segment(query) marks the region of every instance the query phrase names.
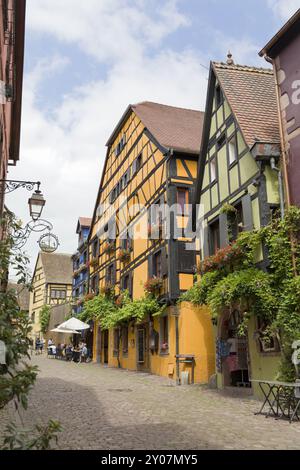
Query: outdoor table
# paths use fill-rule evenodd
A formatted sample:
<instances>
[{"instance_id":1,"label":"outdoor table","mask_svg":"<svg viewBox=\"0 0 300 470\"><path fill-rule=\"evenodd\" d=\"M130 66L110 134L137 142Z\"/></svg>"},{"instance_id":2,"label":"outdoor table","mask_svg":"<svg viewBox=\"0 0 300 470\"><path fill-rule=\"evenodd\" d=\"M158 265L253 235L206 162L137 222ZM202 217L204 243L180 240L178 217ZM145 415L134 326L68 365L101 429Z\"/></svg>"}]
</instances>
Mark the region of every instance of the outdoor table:
<instances>
[{"instance_id":1,"label":"outdoor table","mask_svg":"<svg viewBox=\"0 0 300 470\"><path fill-rule=\"evenodd\" d=\"M293 383L276 381L260 380L251 380L252 383L258 383L264 397L264 401L260 410L256 414L264 414L263 411L269 407L265 417L272 416L276 418L288 418L291 423L296 417L299 422L298 410L300 405L300 382Z\"/></svg>"}]
</instances>

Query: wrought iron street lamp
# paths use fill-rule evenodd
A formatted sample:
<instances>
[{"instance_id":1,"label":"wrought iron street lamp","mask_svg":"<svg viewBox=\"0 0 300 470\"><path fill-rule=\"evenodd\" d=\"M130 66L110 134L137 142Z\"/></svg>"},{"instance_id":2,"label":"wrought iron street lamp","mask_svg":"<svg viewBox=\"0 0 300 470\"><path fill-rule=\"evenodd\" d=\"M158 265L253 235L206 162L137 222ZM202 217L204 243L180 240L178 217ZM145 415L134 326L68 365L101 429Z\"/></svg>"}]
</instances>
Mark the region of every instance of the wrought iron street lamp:
<instances>
[{"instance_id":1,"label":"wrought iron street lamp","mask_svg":"<svg viewBox=\"0 0 300 470\"><path fill-rule=\"evenodd\" d=\"M30 210L30 215L33 221L37 221L41 216L44 207L46 202L39 188L41 183L37 183L38 187L38 189L36 190L28 201L29 206Z\"/></svg>"}]
</instances>

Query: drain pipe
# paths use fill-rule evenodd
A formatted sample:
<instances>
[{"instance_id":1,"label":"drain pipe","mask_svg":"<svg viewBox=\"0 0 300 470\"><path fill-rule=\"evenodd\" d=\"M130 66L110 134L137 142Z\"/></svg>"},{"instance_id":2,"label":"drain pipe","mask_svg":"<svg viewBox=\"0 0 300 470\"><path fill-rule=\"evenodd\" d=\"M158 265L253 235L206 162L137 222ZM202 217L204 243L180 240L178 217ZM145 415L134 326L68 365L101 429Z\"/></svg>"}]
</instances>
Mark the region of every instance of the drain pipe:
<instances>
[{"instance_id":1,"label":"drain pipe","mask_svg":"<svg viewBox=\"0 0 300 470\"><path fill-rule=\"evenodd\" d=\"M282 179L282 173L280 169L276 166L275 158L273 156L270 160L271 169L277 172L278 176L278 186L279 190L280 206L281 218L283 221L285 213L284 202L283 184Z\"/></svg>"}]
</instances>

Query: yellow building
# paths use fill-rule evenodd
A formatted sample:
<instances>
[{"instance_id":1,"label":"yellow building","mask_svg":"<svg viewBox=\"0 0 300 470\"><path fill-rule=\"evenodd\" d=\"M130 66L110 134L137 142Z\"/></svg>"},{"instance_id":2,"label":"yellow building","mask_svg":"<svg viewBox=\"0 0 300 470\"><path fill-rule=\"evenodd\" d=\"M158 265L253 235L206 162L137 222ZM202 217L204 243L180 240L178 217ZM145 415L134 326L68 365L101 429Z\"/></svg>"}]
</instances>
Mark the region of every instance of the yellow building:
<instances>
[{"instance_id":1,"label":"yellow building","mask_svg":"<svg viewBox=\"0 0 300 470\"><path fill-rule=\"evenodd\" d=\"M200 156L196 200L200 203L203 220L203 228L201 240L201 256L202 260L215 254L218 250L226 247L235 240L240 232L259 228L268 224L274 211L279 211L283 201L283 195L280 191L278 167L280 156L280 139L277 108L273 74L272 70L236 65L229 54L227 63L211 63L203 136ZM219 318L215 330L217 350L216 349L217 381L219 388L234 386L251 386L249 379L271 379L275 377L280 359L279 345L275 336L271 344L265 345L262 339L263 326L257 318L251 318L247 337L239 338L237 332L242 316L238 308L233 311L226 310ZM262 245L257 254L257 267L266 270L269 263L266 250ZM235 212L233 220L225 209L226 205Z\"/></svg>"},{"instance_id":2,"label":"yellow building","mask_svg":"<svg viewBox=\"0 0 300 470\"><path fill-rule=\"evenodd\" d=\"M32 280L32 290L30 293L29 316L32 323L32 339L42 338L41 328L39 316L39 312L44 305L54 306L65 303L70 300L72 293L72 279L73 267L71 255L54 253L46 253L40 252L37 259Z\"/></svg>"},{"instance_id":3,"label":"yellow building","mask_svg":"<svg viewBox=\"0 0 300 470\"><path fill-rule=\"evenodd\" d=\"M118 351L118 331L102 331L97 323L94 328L94 360L113 366L118 366L118 356L122 367L134 370L146 371L174 378L179 377L183 369L188 370L190 381L192 377L191 359L195 361L194 377L196 382L207 382L214 371L214 348L210 315L203 309L195 309L188 304L176 305L179 296L193 285L196 262L196 254L192 236L187 236L185 229L190 218L187 206L193 200L204 113L148 102L129 106L118 123L107 143L107 154L91 227L89 242L90 250L90 290L95 293L104 292L114 286L116 296L123 290L127 289L134 300L145 296L144 285L146 281L160 280L159 302L166 306L165 313L159 317L146 318L143 324L131 323L122 330L121 351ZM176 354L187 359L180 364L180 372L176 366ZM167 217L168 207L177 206L171 216Z\"/></svg>"}]
</instances>

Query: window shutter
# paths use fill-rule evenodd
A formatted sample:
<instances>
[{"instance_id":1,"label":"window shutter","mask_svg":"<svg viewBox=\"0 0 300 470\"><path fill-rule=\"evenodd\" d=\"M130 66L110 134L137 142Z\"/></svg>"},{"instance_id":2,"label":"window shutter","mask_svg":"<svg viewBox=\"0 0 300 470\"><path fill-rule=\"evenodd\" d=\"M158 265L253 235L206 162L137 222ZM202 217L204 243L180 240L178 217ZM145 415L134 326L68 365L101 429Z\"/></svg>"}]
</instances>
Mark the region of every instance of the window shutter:
<instances>
[{"instance_id":1,"label":"window shutter","mask_svg":"<svg viewBox=\"0 0 300 470\"><path fill-rule=\"evenodd\" d=\"M135 159L132 164L132 175L136 175L135 174L137 170L137 159Z\"/></svg>"},{"instance_id":2,"label":"window shutter","mask_svg":"<svg viewBox=\"0 0 300 470\"><path fill-rule=\"evenodd\" d=\"M163 247L161 250L161 263L162 277L166 277L168 274L168 267L167 258L166 247Z\"/></svg>"},{"instance_id":3,"label":"window shutter","mask_svg":"<svg viewBox=\"0 0 300 470\"><path fill-rule=\"evenodd\" d=\"M150 255L148 258L148 277L149 279L153 277L153 255Z\"/></svg>"},{"instance_id":4,"label":"window shutter","mask_svg":"<svg viewBox=\"0 0 300 470\"><path fill-rule=\"evenodd\" d=\"M208 228L206 225L203 230L203 248L202 246L203 253L203 257L205 258L209 257L210 253L209 246L208 232Z\"/></svg>"},{"instance_id":5,"label":"window shutter","mask_svg":"<svg viewBox=\"0 0 300 470\"><path fill-rule=\"evenodd\" d=\"M132 270L129 274L129 294L132 299L133 293L133 273Z\"/></svg>"},{"instance_id":6,"label":"window shutter","mask_svg":"<svg viewBox=\"0 0 300 470\"><path fill-rule=\"evenodd\" d=\"M189 247L194 246L193 244L180 241L177 242L178 254L178 271L181 272L193 273L194 272L194 268L196 263L195 252L194 250L188 249Z\"/></svg>"},{"instance_id":7,"label":"window shutter","mask_svg":"<svg viewBox=\"0 0 300 470\"><path fill-rule=\"evenodd\" d=\"M224 248L224 247L228 246L229 242L228 231L228 225L227 214L225 213L221 213L219 217L219 221L220 239L220 248Z\"/></svg>"},{"instance_id":8,"label":"window shutter","mask_svg":"<svg viewBox=\"0 0 300 470\"><path fill-rule=\"evenodd\" d=\"M244 231L251 231L253 228L253 223L252 206L251 197L249 193L242 198L242 202L243 218Z\"/></svg>"}]
</instances>

